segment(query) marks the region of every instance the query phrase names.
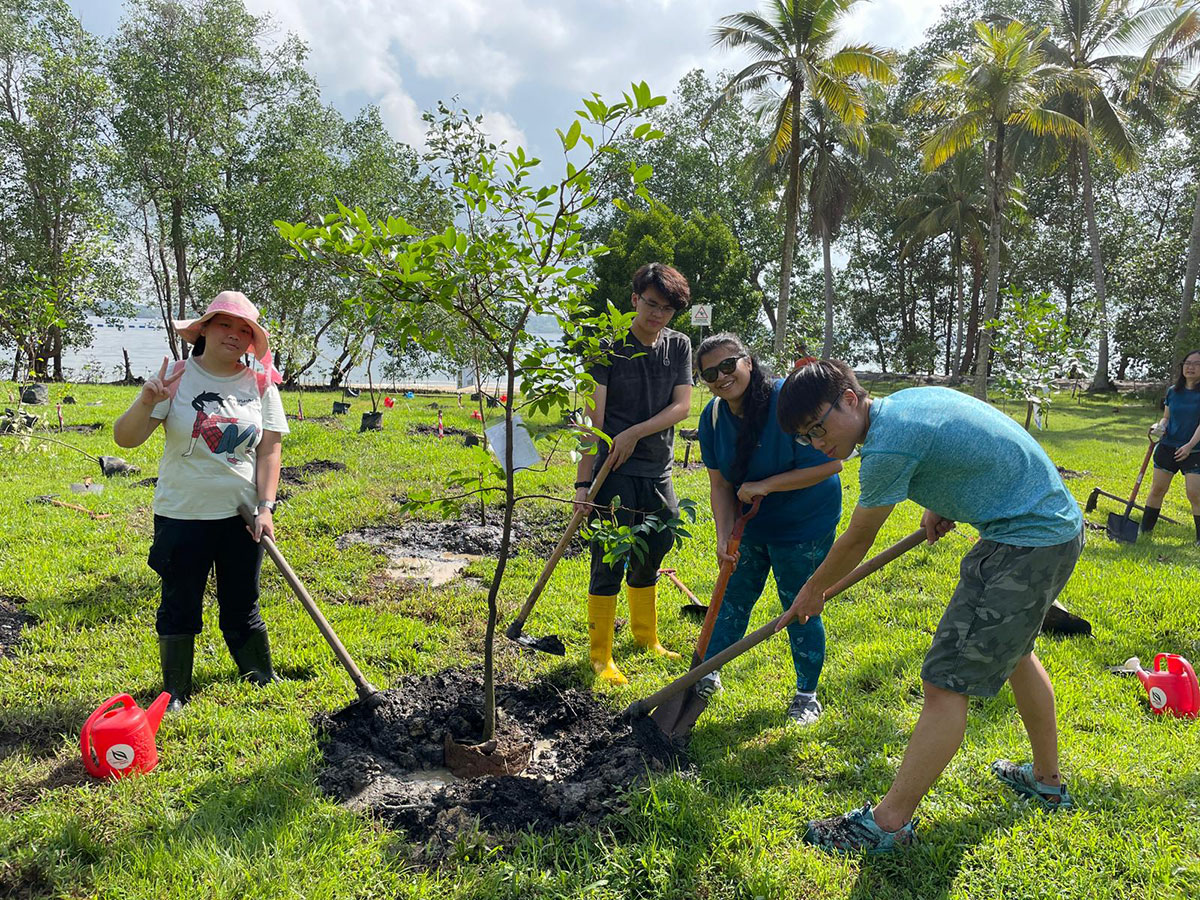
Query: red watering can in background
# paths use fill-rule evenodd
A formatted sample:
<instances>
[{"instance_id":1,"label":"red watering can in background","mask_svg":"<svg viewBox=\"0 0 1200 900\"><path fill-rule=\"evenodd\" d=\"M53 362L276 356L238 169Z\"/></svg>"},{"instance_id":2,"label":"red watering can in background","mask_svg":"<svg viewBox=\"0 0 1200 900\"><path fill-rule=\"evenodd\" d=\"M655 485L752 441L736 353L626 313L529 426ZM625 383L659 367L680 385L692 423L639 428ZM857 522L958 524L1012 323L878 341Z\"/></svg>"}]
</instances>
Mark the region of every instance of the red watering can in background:
<instances>
[{"instance_id":1,"label":"red watering can in background","mask_svg":"<svg viewBox=\"0 0 1200 900\"><path fill-rule=\"evenodd\" d=\"M1154 659L1152 670L1148 671L1137 665L1135 673L1148 692L1150 705L1155 713L1160 715L1168 710L1178 717L1196 718L1200 712L1200 684L1191 664L1184 658L1175 654L1159 653ZM1134 658L1130 663L1137 663Z\"/></svg>"},{"instance_id":2,"label":"red watering can in background","mask_svg":"<svg viewBox=\"0 0 1200 900\"><path fill-rule=\"evenodd\" d=\"M155 737L171 695L163 691L144 712L128 694L115 695L107 700L90 715L81 732L81 750L85 767L93 777L121 778L135 771L148 774L159 763ZM112 709L115 704L121 704L120 708Z\"/></svg>"}]
</instances>

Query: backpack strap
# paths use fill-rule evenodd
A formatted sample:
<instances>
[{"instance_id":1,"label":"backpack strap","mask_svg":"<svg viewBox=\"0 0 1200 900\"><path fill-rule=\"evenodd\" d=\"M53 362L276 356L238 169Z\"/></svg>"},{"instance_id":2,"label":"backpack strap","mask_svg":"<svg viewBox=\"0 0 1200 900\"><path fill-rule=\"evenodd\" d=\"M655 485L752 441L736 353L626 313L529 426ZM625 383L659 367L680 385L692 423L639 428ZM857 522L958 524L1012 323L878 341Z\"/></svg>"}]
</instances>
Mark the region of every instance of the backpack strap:
<instances>
[{"instance_id":1,"label":"backpack strap","mask_svg":"<svg viewBox=\"0 0 1200 900\"><path fill-rule=\"evenodd\" d=\"M174 381L168 388L168 395L171 400L174 400L178 390L182 376ZM169 373L171 375L182 372L186 365L187 360L178 360L173 365Z\"/></svg>"}]
</instances>

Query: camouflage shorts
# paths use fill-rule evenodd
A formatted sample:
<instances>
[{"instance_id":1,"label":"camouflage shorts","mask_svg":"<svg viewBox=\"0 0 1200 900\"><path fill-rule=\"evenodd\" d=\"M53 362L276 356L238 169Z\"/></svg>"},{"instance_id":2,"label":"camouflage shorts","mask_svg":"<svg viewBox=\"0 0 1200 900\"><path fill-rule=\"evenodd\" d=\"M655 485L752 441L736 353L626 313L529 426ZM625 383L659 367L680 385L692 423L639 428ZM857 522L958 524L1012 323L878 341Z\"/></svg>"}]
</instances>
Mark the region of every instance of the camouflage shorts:
<instances>
[{"instance_id":1,"label":"camouflage shorts","mask_svg":"<svg viewBox=\"0 0 1200 900\"><path fill-rule=\"evenodd\" d=\"M1032 652L1045 614L1067 582L1083 549L1083 530L1066 543L1045 547L1022 547L985 540L978 541L962 560L958 585L940 621L922 668L922 679L947 690L973 696L995 696L1011 674L1021 658Z\"/></svg>"}]
</instances>

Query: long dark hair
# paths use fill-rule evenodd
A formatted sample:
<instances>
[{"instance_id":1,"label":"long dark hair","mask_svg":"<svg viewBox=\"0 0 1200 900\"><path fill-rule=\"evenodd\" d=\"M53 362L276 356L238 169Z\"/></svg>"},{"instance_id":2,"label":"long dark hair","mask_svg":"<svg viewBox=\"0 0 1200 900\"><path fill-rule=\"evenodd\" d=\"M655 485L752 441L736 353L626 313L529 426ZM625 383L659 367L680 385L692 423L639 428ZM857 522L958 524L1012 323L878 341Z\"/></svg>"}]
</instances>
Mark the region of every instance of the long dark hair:
<instances>
[{"instance_id":1,"label":"long dark hair","mask_svg":"<svg viewBox=\"0 0 1200 900\"><path fill-rule=\"evenodd\" d=\"M741 484L745 479L751 458L758 444L766 424L773 387L772 375L751 352L737 335L726 331L708 337L702 341L696 352L697 369L703 357L718 347L727 346L751 360L750 380L742 400L741 418L742 426L739 431L731 474L734 484Z\"/></svg>"},{"instance_id":2,"label":"long dark hair","mask_svg":"<svg viewBox=\"0 0 1200 900\"><path fill-rule=\"evenodd\" d=\"M1200 354L1200 349L1196 349L1184 354L1180 361L1179 366L1178 376L1174 386L1176 391L1181 391L1187 389L1186 379L1183 373L1183 365L1189 357Z\"/></svg>"}]
</instances>

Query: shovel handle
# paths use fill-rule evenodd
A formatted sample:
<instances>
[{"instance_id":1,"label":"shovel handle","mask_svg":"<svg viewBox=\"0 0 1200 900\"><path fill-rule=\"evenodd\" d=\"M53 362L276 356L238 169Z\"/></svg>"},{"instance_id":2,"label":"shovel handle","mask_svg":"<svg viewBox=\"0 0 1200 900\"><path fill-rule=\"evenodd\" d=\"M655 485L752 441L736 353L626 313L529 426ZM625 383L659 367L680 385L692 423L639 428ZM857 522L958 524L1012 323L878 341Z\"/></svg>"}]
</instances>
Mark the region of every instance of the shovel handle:
<instances>
[{"instance_id":1,"label":"shovel handle","mask_svg":"<svg viewBox=\"0 0 1200 900\"><path fill-rule=\"evenodd\" d=\"M1156 442L1151 438L1136 481L1132 492L1125 510L1124 517L1128 519L1133 509L1149 463L1152 457L1156 444Z\"/></svg>"},{"instance_id":2,"label":"shovel handle","mask_svg":"<svg viewBox=\"0 0 1200 900\"><path fill-rule=\"evenodd\" d=\"M361 699L365 699L377 693L376 689L368 682L296 574L269 535L262 534L260 541L303 606L312 619L340 662L351 678ZM253 527L255 515L248 505L242 503L237 510L248 526Z\"/></svg>"},{"instance_id":3,"label":"shovel handle","mask_svg":"<svg viewBox=\"0 0 1200 900\"><path fill-rule=\"evenodd\" d=\"M555 568L590 509L575 510L562 536L558 542L517 617L508 628L506 632L510 638L514 638L521 633L524 623L547 584ZM595 476L584 502L588 504L593 503L610 471L615 457L610 453Z\"/></svg>"},{"instance_id":4,"label":"shovel handle","mask_svg":"<svg viewBox=\"0 0 1200 900\"><path fill-rule=\"evenodd\" d=\"M720 567L717 581L714 587L709 605L697 643L692 662L693 666L699 664L707 649L725 591L736 565L736 561L723 561ZM760 495L753 498L750 508L736 519L727 548L727 554L733 557L737 554L746 524L757 514L763 497Z\"/></svg>"},{"instance_id":5,"label":"shovel handle","mask_svg":"<svg viewBox=\"0 0 1200 900\"><path fill-rule=\"evenodd\" d=\"M644 715L667 700L688 689L706 675L772 636L787 617L786 612L692 669L679 678L649 696L633 702L626 709L624 715L630 719ZM844 591L926 540L926 534L923 526L895 544L860 565L824 593L827 600Z\"/></svg>"}]
</instances>

